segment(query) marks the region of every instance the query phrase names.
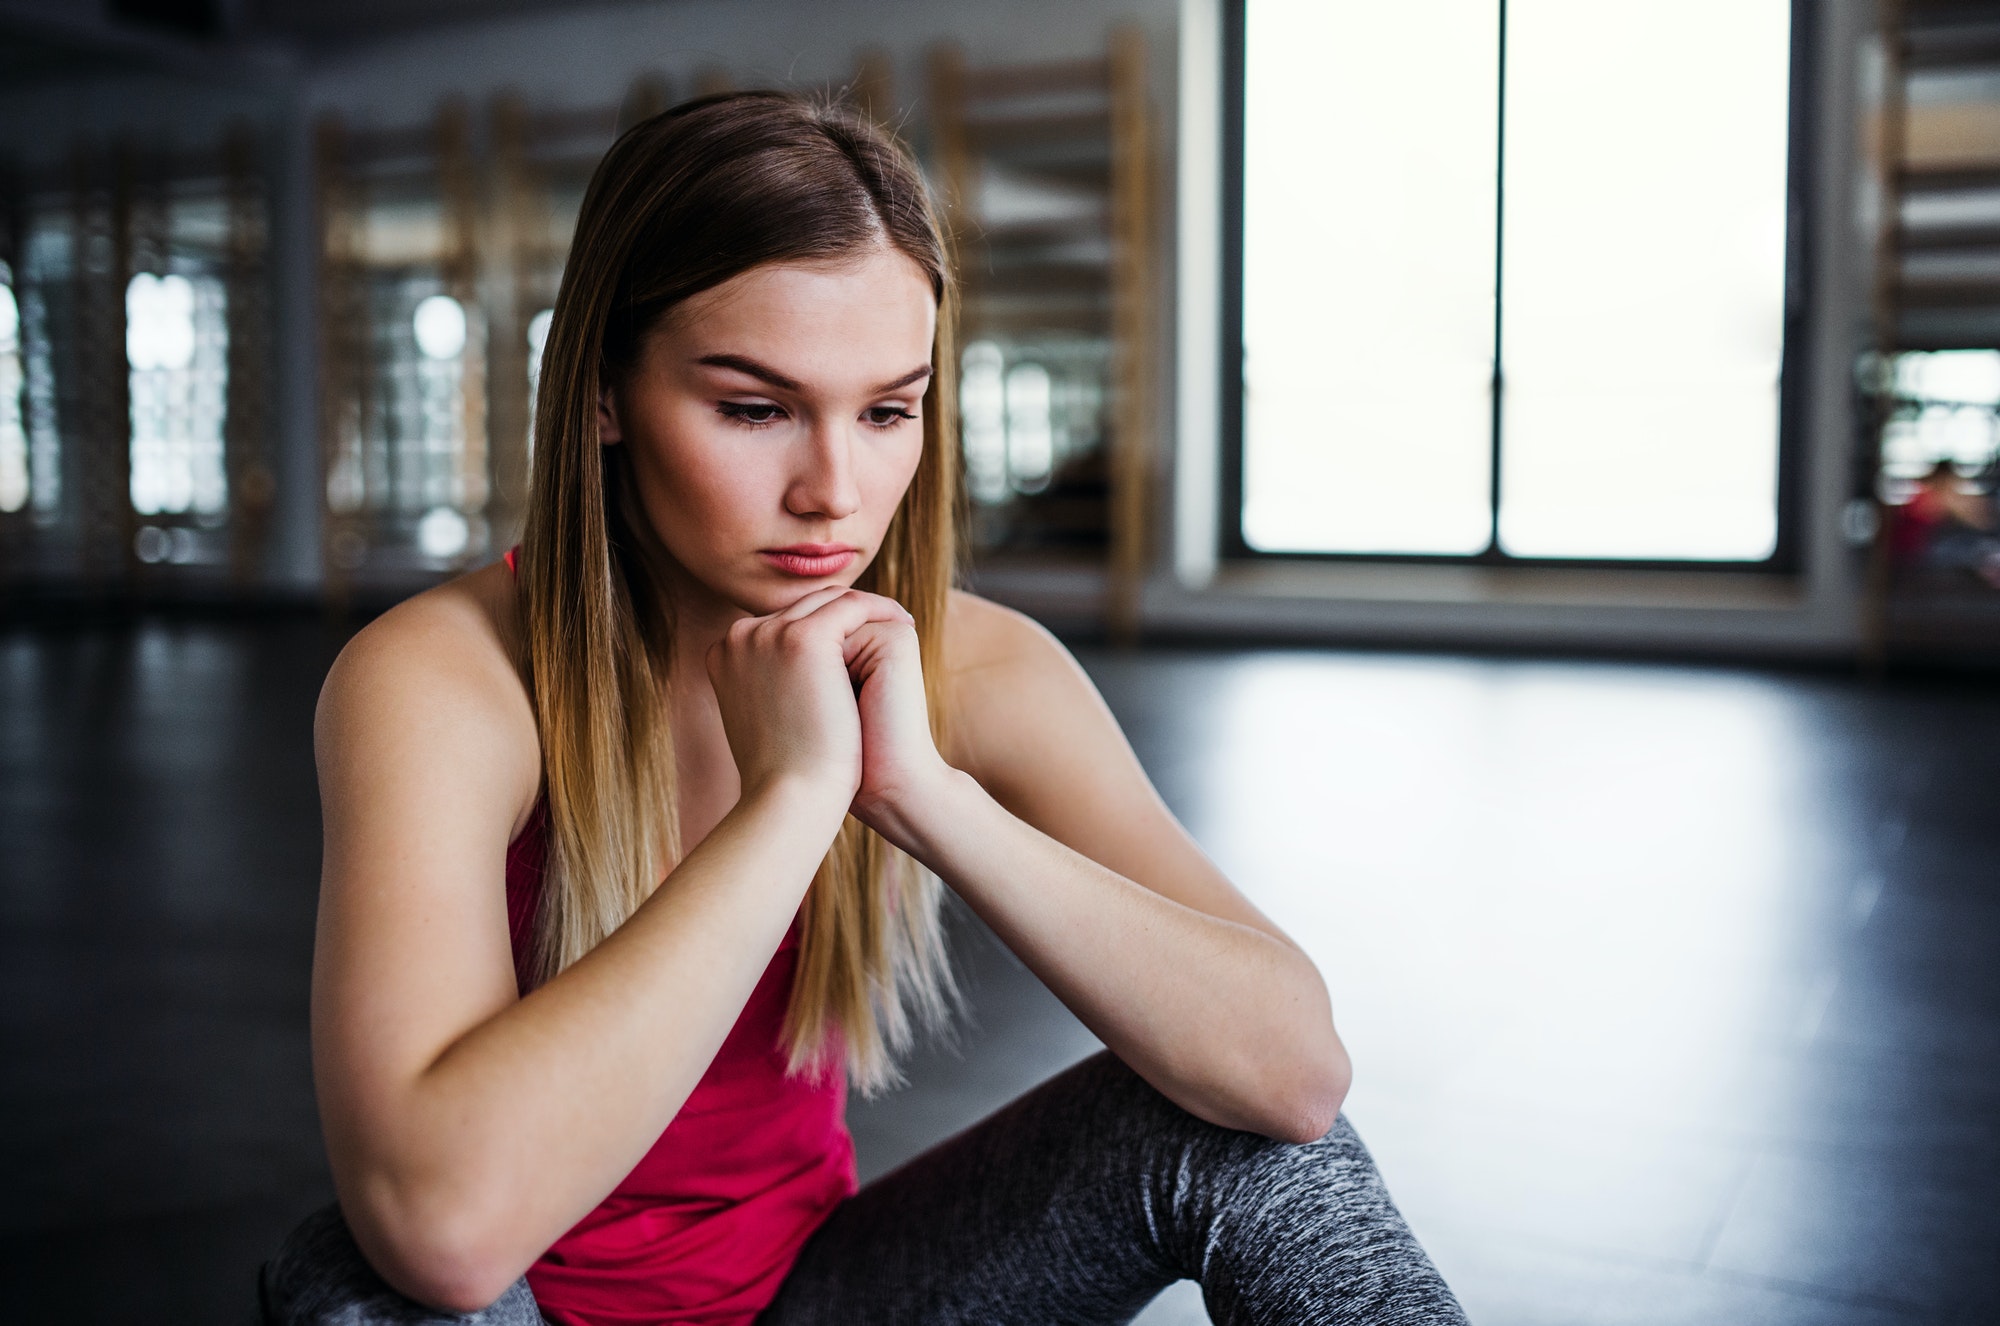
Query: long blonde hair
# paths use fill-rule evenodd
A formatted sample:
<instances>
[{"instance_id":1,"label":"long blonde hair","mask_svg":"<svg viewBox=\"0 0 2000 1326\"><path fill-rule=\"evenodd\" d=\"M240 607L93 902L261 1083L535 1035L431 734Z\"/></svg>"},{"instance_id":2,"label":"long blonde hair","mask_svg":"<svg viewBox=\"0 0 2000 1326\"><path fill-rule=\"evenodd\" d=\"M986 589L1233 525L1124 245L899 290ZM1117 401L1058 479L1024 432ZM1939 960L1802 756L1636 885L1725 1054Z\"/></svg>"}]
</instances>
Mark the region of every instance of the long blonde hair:
<instances>
[{"instance_id":1,"label":"long blonde hair","mask_svg":"<svg viewBox=\"0 0 2000 1326\"><path fill-rule=\"evenodd\" d=\"M914 260L929 278L940 307L918 469L859 588L897 598L915 617L933 732L944 741L944 623L955 558L957 467L953 282L937 217L914 161L897 142L857 115L781 93L738 93L690 101L627 130L599 165L587 190L546 340L535 422L536 445L519 567L527 666L542 749L549 842L532 969L544 981L579 959L626 920L681 855L668 694L673 626L664 587L669 558L636 501L625 448L600 446L596 414L601 390L630 372L646 332L680 301L767 262L830 260L886 243ZM850 817L817 871L803 908L801 949L783 1036L793 1073L844 1070L865 1091L894 1080L894 1059L918 1026L942 1022L951 995L935 877Z\"/></svg>"}]
</instances>

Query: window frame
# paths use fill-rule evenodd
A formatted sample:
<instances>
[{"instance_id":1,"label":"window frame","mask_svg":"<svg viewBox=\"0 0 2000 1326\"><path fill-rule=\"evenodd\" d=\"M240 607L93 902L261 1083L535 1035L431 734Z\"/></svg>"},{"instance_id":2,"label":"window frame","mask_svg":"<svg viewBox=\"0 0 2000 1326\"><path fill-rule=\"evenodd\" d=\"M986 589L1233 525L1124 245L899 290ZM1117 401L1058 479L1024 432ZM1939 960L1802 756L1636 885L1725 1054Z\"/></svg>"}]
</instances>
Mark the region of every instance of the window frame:
<instances>
[{"instance_id":1,"label":"window frame","mask_svg":"<svg viewBox=\"0 0 2000 1326\"><path fill-rule=\"evenodd\" d=\"M1808 308L1817 247L1808 211L1815 181L1813 147L1820 137L1817 114L1819 7L1808 0L1791 0L1789 69L1783 337L1779 381L1775 547L1768 557L1757 560L1713 560L1534 557L1507 553L1498 543L1503 454L1500 353L1496 353L1490 420L1489 535L1485 549L1471 554L1263 550L1248 544L1243 531L1244 448L1245 444L1243 314L1244 175L1247 0L1225 0L1221 7L1221 208L1219 389L1221 458L1217 530L1222 560L1454 566L1496 566L1601 570L1796 574L1802 567L1804 551L1800 516L1805 484L1805 393L1812 328ZM1495 0L1499 34L1499 204L1495 212L1495 350L1502 353L1501 331L1505 292L1501 285L1505 177L1507 0Z\"/></svg>"}]
</instances>

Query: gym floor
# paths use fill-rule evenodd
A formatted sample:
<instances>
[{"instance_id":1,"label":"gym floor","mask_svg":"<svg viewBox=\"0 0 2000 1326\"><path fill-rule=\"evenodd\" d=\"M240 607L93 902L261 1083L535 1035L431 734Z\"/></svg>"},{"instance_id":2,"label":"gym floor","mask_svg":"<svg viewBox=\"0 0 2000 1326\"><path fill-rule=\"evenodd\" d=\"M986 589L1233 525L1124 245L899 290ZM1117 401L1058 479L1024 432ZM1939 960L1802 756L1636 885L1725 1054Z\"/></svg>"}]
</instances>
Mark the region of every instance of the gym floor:
<instances>
[{"instance_id":1,"label":"gym floor","mask_svg":"<svg viewBox=\"0 0 2000 1326\"><path fill-rule=\"evenodd\" d=\"M1978 1323L2000 1313L2000 687L1968 681L1891 682L1725 668L1296 650L1080 650L1165 797L1210 852L1322 965L1358 1072L1348 1109L1420 1235L1481 1326ZM0 626L0 1293L13 1320L248 1323L254 1271L293 1220L330 1197L312 1100L305 1015L319 837L308 728L319 681L343 637L313 619L156 620ZM917 1056L907 1089L851 1110L866 1180L1095 1048L1095 1041L988 935L964 917L957 928L972 1017L956 1048ZM1203 1322L1198 1293L1184 1284L1147 1312L1148 1326Z\"/></svg>"}]
</instances>

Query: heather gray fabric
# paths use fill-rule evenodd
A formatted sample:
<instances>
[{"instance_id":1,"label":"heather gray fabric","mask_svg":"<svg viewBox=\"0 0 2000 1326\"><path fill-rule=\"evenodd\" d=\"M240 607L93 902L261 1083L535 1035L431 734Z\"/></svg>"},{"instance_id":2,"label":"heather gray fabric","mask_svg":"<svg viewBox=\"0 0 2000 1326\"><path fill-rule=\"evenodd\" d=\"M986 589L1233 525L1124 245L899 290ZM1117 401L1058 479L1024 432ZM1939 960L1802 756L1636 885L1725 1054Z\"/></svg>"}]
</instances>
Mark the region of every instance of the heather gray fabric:
<instances>
[{"instance_id":1,"label":"heather gray fabric","mask_svg":"<svg viewBox=\"0 0 2000 1326\"><path fill-rule=\"evenodd\" d=\"M1182 1278L1198 1279L1215 1326L1464 1326L1464 1313L1396 1210L1368 1153L1344 1118L1320 1141L1296 1147L1206 1124L1175 1106L1107 1052L1064 1072L995 1114L861 1190L817 1230L758 1326L1099 1326L1127 1322L1164 1287ZM453 1326L537 1326L540 1320L524 1281L482 1314L466 1317L431 1312L396 1296L362 1260L336 1210L328 1207L296 1231L268 1272L266 1320L286 1326Z\"/></svg>"},{"instance_id":2,"label":"heather gray fabric","mask_svg":"<svg viewBox=\"0 0 2000 1326\"><path fill-rule=\"evenodd\" d=\"M495 1303L472 1315L441 1312L408 1299L386 1284L362 1256L337 1206L330 1205L308 1216L286 1239L277 1256L262 1269L259 1286L263 1321L271 1326L545 1326L525 1279L516 1281Z\"/></svg>"},{"instance_id":3,"label":"heather gray fabric","mask_svg":"<svg viewBox=\"0 0 2000 1326\"><path fill-rule=\"evenodd\" d=\"M1110 1054L1101 1052L871 1185L834 1213L811 1240L758 1326L831 1326L835 1323L1045 1326L1124 1323L1176 1279L1198 1279L1215 1326L1428 1326L1466 1322L1456 1300L1398 1214L1363 1144L1343 1117L1322 1140L1297 1147L1208 1125L1175 1106Z\"/></svg>"}]
</instances>

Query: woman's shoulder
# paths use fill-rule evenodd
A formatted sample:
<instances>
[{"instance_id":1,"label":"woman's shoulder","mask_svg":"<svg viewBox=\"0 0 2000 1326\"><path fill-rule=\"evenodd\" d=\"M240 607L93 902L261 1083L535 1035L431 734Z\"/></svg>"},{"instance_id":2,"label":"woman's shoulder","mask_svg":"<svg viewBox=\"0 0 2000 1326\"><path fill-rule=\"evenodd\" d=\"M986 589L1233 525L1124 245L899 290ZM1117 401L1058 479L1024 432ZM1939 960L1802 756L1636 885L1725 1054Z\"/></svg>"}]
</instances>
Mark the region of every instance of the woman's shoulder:
<instances>
[{"instance_id":1,"label":"woman's shoulder","mask_svg":"<svg viewBox=\"0 0 2000 1326\"><path fill-rule=\"evenodd\" d=\"M376 732L415 729L450 747L479 751L479 759L496 758L539 776L539 752L533 710L519 660L518 616L510 571L497 562L407 599L366 625L349 640L331 668L322 689L316 727L321 744L373 743Z\"/></svg>"},{"instance_id":2,"label":"woman's shoulder","mask_svg":"<svg viewBox=\"0 0 2000 1326\"><path fill-rule=\"evenodd\" d=\"M510 571L502 563L467 573L398 603L358 631L343 648L331 676L359 672L374 682L441 677L476 686L510 677L526 693L518 663L518 616Z\"/></svg>"},{"instance_id":3,"label":"woman's shoulder","mask_svg":"<svg viewBox=\"0 0 2000 1326\"><path fill-rule=\"evenodd\" d=\"M1024 614L967 592L953 591L948 609L945 654L954 719L952 729L958 762L978 773L983 769L996 773L1039 748L1044 738L1061 729L1075 705L1099 705L1093 686L1065 647L1045 627Z\"/></svg>"},{"instance_id":4,"label":"woman's shoulder","mask_svg":"<svg viewBox=\"0 0 2000 1326\"><path fill-rule=\"evenodd\" d=\"M1069 658L1066 650L1044 627L1023 613L963 590L952 590L948 603L945 638L945 656L948 669L954 676L1026 669Z\"/></svg>"}]
</instances>

